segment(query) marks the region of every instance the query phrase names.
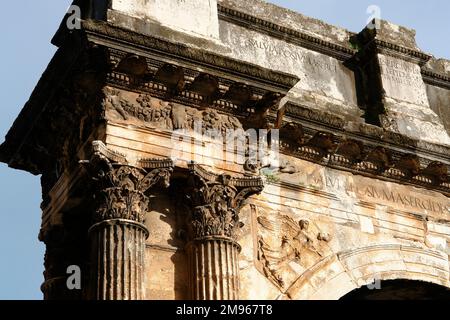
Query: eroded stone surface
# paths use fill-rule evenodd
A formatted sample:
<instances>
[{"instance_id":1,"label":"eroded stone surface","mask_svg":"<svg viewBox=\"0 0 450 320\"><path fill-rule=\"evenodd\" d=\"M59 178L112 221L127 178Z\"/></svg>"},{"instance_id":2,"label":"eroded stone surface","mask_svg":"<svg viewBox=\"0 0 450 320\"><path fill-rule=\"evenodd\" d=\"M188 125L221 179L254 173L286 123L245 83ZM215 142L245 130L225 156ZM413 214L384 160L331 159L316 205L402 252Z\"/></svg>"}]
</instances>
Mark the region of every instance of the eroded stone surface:
<instances>
[{"instance_id":1,"label":"eroded stone surface","mask_svg":"<svg viewBox=\"0 0 450 320\"><path fill-rule=\"evenodd\" d=\"M69 54L64 41L33 95L0 148L0 160L16 168L42 175L43 214L40 238L46 245L44 294L46 299L66 298L123 299L337 299L376 280L414 279L449 289L450 217L449 136L450 62L429 57L418 49L413 30L381 20L381 30L366 29L357 36L343 29L258 0L201 0L139 1L113 0L109 11L95 14L106 21L84 21L82 31L88 45L78 48L81 55ZM79 265L86 274L91 270L90 281L79 293L70 292L64 287L66 265ZM236 143L250 142L257 128L261 137L271 133L271 150L264 142L242 150ZM254 163L247 158L259 146L259 159Z\"/></svg>"},{"instance_id":2,"label":"eroded stone surface","mask_svg":"<svg viewBox=\"0 0 450 320\"><path fill-rule=\"evenodd\" d=\"M139 0L135 1L123 0L113 0L111 7L112 9L142 20L152 20L171 28L193 34L198 36L217 39L219 34L218 29L218 21L216 0L207 0L203 1L191 0L170 0L161 2L157 0Z\"/></svg>"},{"instance_id":3,"label":"eroded stone surface","mask_svg":"<svg viewBox=\"0 0 450 320\"><path fill-rule=\"evenodd\" d=\"M288 96L291 101L300 103L311 108L318 108L335 112L348 116L354 120L361 116L362 112L357 106L354 74L337 59L273 38L266 35L225 22L221 22L221 41L232 49L231 57L241 60L258 64L266 68L273 69L296 75L300 78L299 83L290 91Z\"/></svg>"}]
</instances>

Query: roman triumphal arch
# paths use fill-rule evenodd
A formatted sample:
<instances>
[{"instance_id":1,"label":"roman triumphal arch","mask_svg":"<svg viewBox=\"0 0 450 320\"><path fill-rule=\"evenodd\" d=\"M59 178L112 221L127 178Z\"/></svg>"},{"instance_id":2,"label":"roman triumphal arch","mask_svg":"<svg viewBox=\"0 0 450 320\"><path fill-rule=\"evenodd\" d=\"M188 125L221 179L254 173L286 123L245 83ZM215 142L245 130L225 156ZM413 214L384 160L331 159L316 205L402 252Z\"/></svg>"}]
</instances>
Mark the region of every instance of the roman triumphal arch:
<instances>
[{"instance_id":1,"label":"roman triumphal arch","mask_svg":"<svg viewBox=\"0 0 450 320\"><path fill-rule=\"evenodd\" d=\"M429 56L416 46L415 31L383 20L357 34L258 0L194 0L73 1L81 13L79 27L68 27L65 19L52 41L58 50L0 148L0 159L11 167L42 176L42 225L39 237L46 245L44 299L295 299L334 299L369 296L363 286L387 286L381 297L405 297L421 282L423 292L436 292L441 298L449 287L450 185L448 170L450 163L450 61ZM67 288L68 267L77 266L81 272L80 290Z\"/></svg>"}]
</instances>

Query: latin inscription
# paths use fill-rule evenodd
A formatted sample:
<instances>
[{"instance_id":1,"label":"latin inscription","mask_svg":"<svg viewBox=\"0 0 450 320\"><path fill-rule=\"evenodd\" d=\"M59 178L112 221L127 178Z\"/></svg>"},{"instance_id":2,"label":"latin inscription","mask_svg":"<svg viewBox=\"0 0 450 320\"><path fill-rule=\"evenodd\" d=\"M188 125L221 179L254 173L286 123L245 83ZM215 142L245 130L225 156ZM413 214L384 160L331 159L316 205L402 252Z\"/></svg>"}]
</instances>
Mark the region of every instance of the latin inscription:
<instances>
[{"instance_id":1,"label":"latin inscription","mask_svg":"<svg viewBox=\"0 0 450 320\"><path fill-rule=\"evenodd\" d=\"M375 184L362 186L358 186L346 179L342 179L334 177L328 177L324 178L313 175L308 176L308 181L311 187L315 187L322 190L326 189L343 190L350 195L355 195L359 198L366 198L388 202L408 208L424 210L442 214L446 214L450 213L448 205L425 196L416 195L412 193L405 194L394 189L379 186Z\"/></svg>"},{"instance_id":2,"label":"latin inscription","mask_svg":"<svg viewBox=\"0 0 450 320\"><path fill-rule=\"evenodd\" d=\"M323 59L320 59L311 54L308 54L299 50L293 51L266 42L252 39L247 39L245 45L247 48L256 49L260 49L264 50L268 54L278 57L286 59L290 59L301 63L307 68L311 71L315 72L320 71L337 73L337 66Z\"/></svg>"},{"instance_id":3,"label":"latin inscription","mask_svg":"<svg viewBox=\"0 0 450 320\"><path fill-rule=\"evenodd\" d=\"M423 81L421 75L417 71L413 64L398 60L388 59L380 59L381 74L383 79L390 82L394 84L400 84L411 87L418 88L423 88Z\"/></svg>"}]
</instances>

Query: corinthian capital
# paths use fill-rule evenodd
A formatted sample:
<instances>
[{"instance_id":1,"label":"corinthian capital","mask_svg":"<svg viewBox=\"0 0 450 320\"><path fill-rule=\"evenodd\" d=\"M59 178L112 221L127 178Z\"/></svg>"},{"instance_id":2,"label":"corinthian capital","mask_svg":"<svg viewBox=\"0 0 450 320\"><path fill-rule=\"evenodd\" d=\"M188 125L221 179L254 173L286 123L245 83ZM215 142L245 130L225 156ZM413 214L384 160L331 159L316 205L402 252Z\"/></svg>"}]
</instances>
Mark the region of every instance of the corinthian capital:
<instances>
[{"instance_id":1,"label":"corinthian capital","mask_svg":"<svg viewBox=\"0 0 450 320\"><path fill-rule=\"evenodd\" d=\"M191 237L194 239L209 237L221 237L230 238L236 241L236 233L242 225L239 219L239 213L247 198L255 194L259 194L263 189L263 183L262 179L258 177L244 178L238 178L223 174L219 175L208 172L200 166L196 164L189 165L190 172L188 198L191 209L191 218L189 222Z\"/></svg>"},{"instance_id":2,"label":"corinthian capital","mask_svg":"<svg viewBox=\"0 0 450 320\"><path fill-rule=\"evenodd\" d=\"M94 181L94 188L95 206L94 221L99 222L112 219L122 219L129 220L140 223L144 222L149 203L149 199L146 193L149 189L157 185L161 185L166 188L169 186L170 178L173 169L171 161L166 159L158 160L144 160L139 162L140 166L148 164L148 168L144 167L138 167L127 164L125 157L115 152L108 149L101 143L95 141L93 156L88 164L90 174Z\"/></svg>"}]
</instances>

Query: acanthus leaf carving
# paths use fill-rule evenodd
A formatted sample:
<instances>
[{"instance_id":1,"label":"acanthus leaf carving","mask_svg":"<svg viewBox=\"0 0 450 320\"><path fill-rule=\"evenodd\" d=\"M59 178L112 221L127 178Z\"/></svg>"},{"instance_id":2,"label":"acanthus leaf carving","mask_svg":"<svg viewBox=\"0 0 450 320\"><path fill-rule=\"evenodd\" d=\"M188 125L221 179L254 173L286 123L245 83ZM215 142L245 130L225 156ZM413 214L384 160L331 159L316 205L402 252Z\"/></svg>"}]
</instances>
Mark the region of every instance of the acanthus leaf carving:
<instances>
[{"instance_id":1,"label":"acanthus leaf carving","mask_svg":"<svg viewBox=\"0 0 450 320\"><path fill-rule=\"evenodd\" d=\"M238 230L243 226L239 219L239 213L246 200L252 195L262 192L263 188L263 183L260 177L248 178L236 178L225 174L219 175L213 174L208 172L196 164L190 164L190 175L188 187L188 203L191 210L191 214L188 223L192 239L196 239L208 237L219 237L230 238L236 241Z\"/></svg>"},{"instance_id":2,"label":"acanthus leaf carving","mask_svg":"<svg viewBox=\"0 0 450 320\"><path fill-rule=\"evenodd\" d=\"M144 223L145 217L149 204L149 197L145 194L148 190L160 183L163 187L168 187L172 170L172 162L165 159L152 161L152 168L148 170L129 165L125 163L114 162L108 157L115 153L113 151L105 152L107 149L103 144L94 141L95 151L92 158L88 163L88 170L90 175L94 181L94 189L95 209L93 218L95 222L99 222L112 219L120 219L131 220L140 223ZM99 149L99 145L104 146Z\"/></svg>"}]
</instances>

